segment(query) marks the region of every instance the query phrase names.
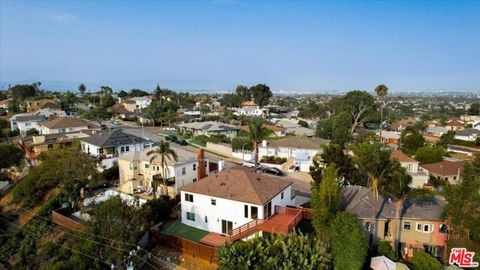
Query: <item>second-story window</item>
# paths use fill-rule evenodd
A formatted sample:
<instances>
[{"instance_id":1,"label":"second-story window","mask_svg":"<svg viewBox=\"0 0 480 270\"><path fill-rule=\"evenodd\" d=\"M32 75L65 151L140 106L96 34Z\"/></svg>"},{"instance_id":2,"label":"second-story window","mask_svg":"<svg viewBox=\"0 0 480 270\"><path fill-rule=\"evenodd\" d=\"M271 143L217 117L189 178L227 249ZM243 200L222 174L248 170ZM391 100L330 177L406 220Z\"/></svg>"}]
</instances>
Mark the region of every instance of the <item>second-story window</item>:
<instances>
[{"instance_id":1,"label":"second-story window","mask_svg":"<svg viewBox=\"0 0 480 270\"><path fill-rule=\"evenodd\" d=\"M126 152L129 152L129 146L126 146L125 150L126 148Z\"/></svg>"},{"instance_id":2,"label":"second-story window","mask_svg":"<svg viewBox=\"0 0 480 270\"><path fill-rule=\"evenodd\" d=\"M146 163L145 165L145 169L149 169L149 164Z\"/></svg>"},{"instance_id":3,"label":"second-story window","mask_svg":"<svg viewBox=\"0 0 480 270\"><path fill-rule=\"evenodd\" d=\"M193 171L196 171L196 166L198 165L194 164L193 165Z\"/></svg>"},{"instance_id":4,"label":"second-story window","mask_svg":"<svg viewBox=\"0 0 480 270\"><path fill-rule=\"evenodd\" d=\"M403 230L410 230L411 228L411 222L409 221L404 221L403 224Z\"/></svg>"},{"instance_id":5,"label":"second-story window","mask_svg":"<svg viewBox=\"0 0 480 270\"><path fill-rule=\"evenodd\" d=\"M184 166L182 169L182 175L186 175L186 169Z\"/></svg>"},{"instance_id":6,"label":"second-story window","mask_svg":"<svg viewBox=\"0 0 480 270\"><path fill-rule=\"evenodd\" d=\"M193 195L191 194L185 193L185 201L192 202L193 202Z\"/></svg>"},{"instance_id":7,"label":"second-story window","mask_svg":"<svg viewBox=\"0 0 480 270\"><path fill-rule=\"evenodd\" d=\"M216 199L211 199L211 205L214 205L215 207L216 203Z\"/></svg>"}]
</instances>

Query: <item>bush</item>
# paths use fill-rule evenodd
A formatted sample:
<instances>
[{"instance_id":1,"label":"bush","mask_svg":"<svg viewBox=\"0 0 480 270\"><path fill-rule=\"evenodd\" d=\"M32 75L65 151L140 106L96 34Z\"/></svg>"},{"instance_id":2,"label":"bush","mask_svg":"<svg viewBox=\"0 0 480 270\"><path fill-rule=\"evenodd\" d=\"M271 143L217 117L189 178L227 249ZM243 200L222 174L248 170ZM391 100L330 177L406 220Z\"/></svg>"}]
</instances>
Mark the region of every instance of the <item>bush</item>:
<instances>
[{"instance_id":1,"label":"bush","mask_svg":"<svg viewBox=\"0 0 480 270\"><path fill-rule=\"evenodd\" d=\"M224 134L220 134L216 135L211 135L208 140L208 142L219 144L217 143L231 143L231 141L229 137L228 137Z\"/></svg>"},{"instance_id":2,"label":"bush","mask_svg":"<svg viewBox=\"0 0 480 270\"><path fill-rule=\"evenodd\" d=\"M209 137L204 135L198 135L193 138L192 143L197 144L202 146L206 146L206 144L209 140Z\"/></svg>"},{"instance_id":3,"label":"bush","mask_svg":"<svg viewBox=\"0 0 480 270\"><path fill-rule=\"evenodd\" d=\"M380 256L385 256L394 261L397 261L398 259L391 245L391 241L380 241L377 246L377 255Z\"/></svg>"},{"instance_id":4,"label":"bush","mask_svg":"<svg viewBox=\"0 0 480 270\"><path fill-rule=\"evenodd\" d=\"M118 165L115 165L110 168L103 171L102 174L102 178L108 181L115 180L119 179L119 169Z\"/></svg>"},{"instance_id":5,"label":"bush","mask_svg":"<svg viewBox=\"0 0 480 270\"><path fill-rule=\"evenodd\" d=\"M421 163L427 164L432 163L440 162L446 154L446 151L440 146L424 146L419 148L418 148L415 153L415 159Z\"/></svg>"},{"instance_id":6,"label":"bush","mask_svg":"<svg viewBox=\"0 0 480 270\"><path fill-rule=\"evenodd\" d=\"M237 137L231 140L232 147L232 150L242 150L242 145L244 150L253 150L253 145L249 138L247 137Z\"/></svg>"},{"instance_id":7,"label":"bush","mask_svg":"<svg viewBox=\"0 0 480 270\"><path fill-rule=\"evenodd\" d=\"M287 158L279 157L269 156L265 156L259 161L263 163L275 164L279 165L285 163L287 160Z\"/></svg>"},{"instance_id":8,"label":"bush","mask_svg":"<svg viewBox=\"0 0 480 270\"><path fill-rule=\"evenodd\" d=\"M440 262L435 258L424 251L420 250L415 253L415 255L411 261L413 265L415 270L441 270L442 266Z\"/></svg>"}]
</instances>

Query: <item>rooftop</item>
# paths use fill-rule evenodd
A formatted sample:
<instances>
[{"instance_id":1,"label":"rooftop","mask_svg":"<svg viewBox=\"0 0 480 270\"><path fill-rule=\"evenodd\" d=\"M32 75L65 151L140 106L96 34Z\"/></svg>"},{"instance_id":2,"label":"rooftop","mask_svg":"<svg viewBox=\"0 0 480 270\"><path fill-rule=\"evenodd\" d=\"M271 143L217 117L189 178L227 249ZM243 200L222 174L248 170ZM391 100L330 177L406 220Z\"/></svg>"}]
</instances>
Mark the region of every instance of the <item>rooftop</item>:
<instances>
[{"instance_id":1,"label":"rooftop","mask_svg":"<svg viewBox=\"0 0 480 270\"><path fill-rule=\"evenodd\" d=\"M232 130L239 130L239 127L237 126L232 125L220 122L208 121L204 122L200 122L186 123L178 125L180 127L189 128L197 130L213 131Z\"/></svg>"},{"instance_id":2,"label":"rooftop","mask_svg":"<svg viewBox=\"0 0 480 270\"><path fill-rule=\"evenodd\" d=\"M278 194L294 183L285 177L277 177L254 172L254 169L237 166L235 167L226 169L216 174L211 175L181 188L182 191L206 195L214 197L237 201L259 205L264 205Z\"/></svg>"},{"instance_id":3,"label":"rooftop","mask_svg":"<svg viewBox=\"0 0 480 270\"><path fill-rule=\"evenodd\" d=\"M48 120L43 123L42 126L43 126L50 129L64 128L75 127L86 127L88 126L87 122L81 119L76 118L64 117L55 117L53 118Z\"/></svg>"},{"instance_id":4,"label":"rooftop","mask_svg":"<svg viewBox=\"0 0 480 270\"><path fill-rule=\"evenodd\" d=\"M82 139L83 142L91 144L100 147L109 147L123 145L127 145L145 142L148 141L143 138L124 133L122 130L115 130L113 131L105 132L94 136Z\"/></svg>"},{"instance_id":5,"label":"rooftop","mask_svg":"<svg viewBox=\"0 0 480 270\"><path fill-rule=\"evenodd\" d=\"M464 166L465 162L463 161L443 160L440 162L435 163L422 165L420 166L430 172L434 173L438 175L447 176L452 175L456 175L458 174L460 169Z\"/></svg>"},{"instance_id":6,"label":"rooftop","mask_svg":"<svg viewBox=\"0 0 480 270\"><path fill-rule=\"evenodd\" d=\"M17 122L21 122L34 121L38 122L45 121L46 119L44 115L27 115L23 116L18 116L15 118Z\"/></svg>"},{"instance_id":7,"label":"rooftop","mask_svg":"<svg viewBox=\"0 0 480 270\"><path fill-rule=\"evenodd\" d=\"M179 148L173 148L178 157L177 161L167 159L167 165L172 166L170 165L188 163L196 161L198 158L196 153ZM149 152L158 149L158 146L154 146L143 150L142 151L138 151L120 156L119 159L123 160L136 161L142 161L149 162L154 155L148 155ZM159 164L162 162L158 156L153 159L154 160L150 163Z\"/></svg>"},{"instance_id":8,"label":"rooftop","mask_svg":"<svg viewBox=\"0 0 480 270\"><path fill-rule=\"evenodd\" d=\"M419 162L405 154L400 150L395 150L391 152L391 157L392 159L396 159L400 162L412 162L417 163Z\"/></svg>"}]
</instances>

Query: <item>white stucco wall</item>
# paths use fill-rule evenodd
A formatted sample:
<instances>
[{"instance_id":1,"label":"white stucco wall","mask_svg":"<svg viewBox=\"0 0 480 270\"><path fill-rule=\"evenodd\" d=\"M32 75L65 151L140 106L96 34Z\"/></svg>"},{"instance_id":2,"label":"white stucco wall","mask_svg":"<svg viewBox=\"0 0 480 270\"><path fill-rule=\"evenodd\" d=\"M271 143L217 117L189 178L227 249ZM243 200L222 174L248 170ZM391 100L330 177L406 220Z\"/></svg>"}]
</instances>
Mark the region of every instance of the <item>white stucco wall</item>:
<instances>
[{"instance_id":1,"label":"white stucco wall","mask_svg":"<svg viewBox=\"0 0 480 270\"><path fill-rule=\"evenodd\" d=\"M25 135L28 130L31 129L35 129L40 132L41 131L41 127L39 124L39 122L30 121L26 121L24 122L17 122L16 128L17 128L22 135Z\"/></svg>"},{"instance_id":2,"label":"white stucco wall","mask_svg":"<svg viewBox=\"0 0 480 270\"><path fill-rule=\"evenodd\" d=\"M44 126L42 126L40 132L41 130L41 134L53 134L71 132L75 132L83 130L88 129L88 126L76 127L71 127L56 129L51 129Z\"/></svg>"},{"instance_id":3,"label":"white stucco wall","mask_svg":"<svg viewBox=\"0 0 480 270\"><path fill-rule=\"evenodd\" d=\"M222 220L232 221L233 225L233 229L237 228L253 220L251 217L251 207L257 207L258 215L257 219L264 219L264 209L263 205L258 205L209 196L181 191L181 215L182 223L197 228L211 232L222 233ZM291 198L291 185L283 191L283 199L281 199L281 192L271 200L271 211L273 215L276 206L281 206L294 205L295 200ZM185 193L193 194L193 202L185 201ZM195 214L195 221L187 220L187 212L191 212ZM248 217L245 217L245 205L248 205ZM212 205L211 200L216 199L216 205ZM207 222L205 222L205 217L207 217Z\"/></svg>"}]
</instances>

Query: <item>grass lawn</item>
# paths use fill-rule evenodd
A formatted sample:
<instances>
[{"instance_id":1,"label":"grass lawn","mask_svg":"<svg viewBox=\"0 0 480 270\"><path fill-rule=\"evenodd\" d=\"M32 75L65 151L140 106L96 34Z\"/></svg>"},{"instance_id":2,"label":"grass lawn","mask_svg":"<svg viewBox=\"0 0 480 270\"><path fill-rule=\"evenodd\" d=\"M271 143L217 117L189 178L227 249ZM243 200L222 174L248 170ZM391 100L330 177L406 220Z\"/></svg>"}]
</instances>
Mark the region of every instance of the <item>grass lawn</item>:
<instances>
[{"instance_id":1,"label":"grass lawn","mask_svg":"<svg viewBox=\"0 0 480 270\"><path fill-rule=\"evenodd\" d=\"M190 143L191 143L204 147L206 147L206 143L204 141L196 139L192 139L191 141L190 139Z\"/></svg>"},{"instance_id":2,"label":"grass lawn","mask_svg":"<svg viewBox=\"0 0 480 270\"><path fill-rule=\"evenodd\" d=\"M197 242L207 235L208 233L209 232L192 227L191 227L181 223L180 219L178 219L173 222L166 224L164 229L163 232L167 234L173 235L178 237L187 239L193 241Z\"/></svg>"}]
</instances>

